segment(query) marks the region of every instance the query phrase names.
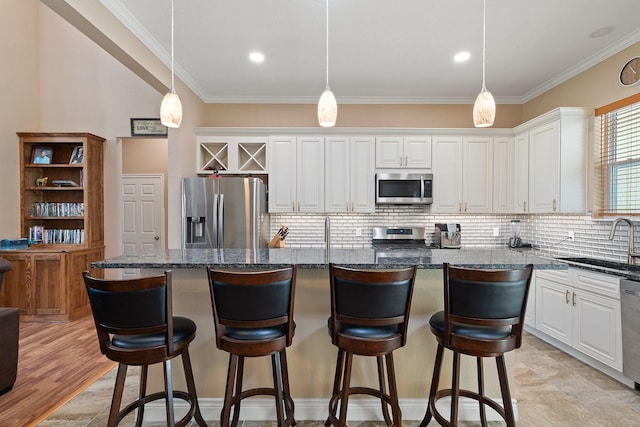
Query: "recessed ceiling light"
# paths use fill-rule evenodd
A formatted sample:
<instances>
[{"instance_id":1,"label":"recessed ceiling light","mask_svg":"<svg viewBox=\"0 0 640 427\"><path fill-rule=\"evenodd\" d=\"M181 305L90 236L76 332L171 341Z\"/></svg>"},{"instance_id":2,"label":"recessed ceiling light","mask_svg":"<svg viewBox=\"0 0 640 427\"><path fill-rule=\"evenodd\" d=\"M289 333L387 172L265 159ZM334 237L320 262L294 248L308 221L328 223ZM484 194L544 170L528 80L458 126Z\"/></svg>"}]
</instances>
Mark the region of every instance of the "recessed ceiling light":
<instances>
[{"instance_id":1,"label":"recessed ceiling light","mask_svg":"<svg viewBox=\"0 0 640 427\"><path fill-rule=\"evenodd\" d=\"M470 53L468 52L460 52L454 56L454 61L457 62L463 62L467 61L470 57Z\"/></svg>"},{"instance_id":2,"label":"recessed ceiling light","mask_svg":"<svg viewBox=\"0 0 640 427\"><path fill-rule=\"evenodd\" d=\"M249 58L252 62L256 63L260 63L264 61L265 57L264 54L263 54L259 52L252 52L251 54L250 52Z\"/></svg>"}]
</instances>

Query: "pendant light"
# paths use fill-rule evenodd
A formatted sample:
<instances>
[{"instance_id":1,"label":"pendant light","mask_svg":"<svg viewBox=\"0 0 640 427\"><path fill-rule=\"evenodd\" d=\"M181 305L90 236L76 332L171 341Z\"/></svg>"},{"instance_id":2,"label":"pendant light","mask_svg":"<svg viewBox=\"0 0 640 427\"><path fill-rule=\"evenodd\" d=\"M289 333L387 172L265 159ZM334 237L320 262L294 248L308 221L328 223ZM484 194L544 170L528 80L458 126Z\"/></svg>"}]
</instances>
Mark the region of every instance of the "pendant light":
<instances>
[{"instance_id":1,"label":"pendant light","mask_svg":"<svg viewBox=\"0 0 640 427\"><path fill-rule=\"evenodd\" d=\"M319 100L318 107L318 120L321 127L331 127L335 126L337 115L337 104L336 99L329 87L329 0L326 0L326 87Z\"/></svg>"},{"instance_id":2,"label":"pendant light","mask_svg":"<svg viewBox=\"0 0 640 427\"><path fill-rule=\"evenodd\" d=\"M483 60L482 64L483 80L481 91L477 97L473 109L473 119L475 127L485 127L492 126L495 120L496 108L494 99L491 93L486 88L485 82L486 32L486 0L483 0Z\"/></svg>"},{"instance_id":3,"label":"pendant light","mask_svg":"<svg viewBox=\"0 0 640 427\"><path fill-rule=\"evenodd\" d=\"M179 128L182 120L182 106L179 96L175 93L174 74L174 0L171 0L171 90L164 97L161 104L160 111L161 123L168 127L175 128Z\"/></svg>"}]
</instances>

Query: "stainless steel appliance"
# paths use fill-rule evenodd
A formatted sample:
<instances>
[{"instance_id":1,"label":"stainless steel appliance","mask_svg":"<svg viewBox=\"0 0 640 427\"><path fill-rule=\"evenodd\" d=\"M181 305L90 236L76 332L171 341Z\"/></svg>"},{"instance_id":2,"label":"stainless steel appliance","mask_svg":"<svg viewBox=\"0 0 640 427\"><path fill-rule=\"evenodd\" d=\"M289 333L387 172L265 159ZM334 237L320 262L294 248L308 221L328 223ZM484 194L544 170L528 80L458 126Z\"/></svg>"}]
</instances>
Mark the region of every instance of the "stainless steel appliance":
<instances>
[{"instance_id":1,"label":"stainless steel appliance","mask_svg":"<svg viewBox=\"0 0 640 427\"><path fill-rule=\"evenodd\" d=\"M521 235L520 220L511 220L511 236L509 240L509 247L514 248L518 248L523 246Z\"/></svg>"},{"instance_id":2,"label":"stainless steel appliance","mask_svg":"<svg viewBox=\"0 0 640 427\"><path fill-rule=\"evenodd\" d=\"M410 265L420 263L431 263L431 251L425 244L425 227L373 227L372 231L373 233L372 245L375 251L376 264L405 264Z\"/></svg>"},{"instance_id":3,"label":"stainless steel appliance","mask_svg":"<svg viewBox=\"0 0 640 427\"><path fill-rule=\"evenodd\" d=\"M436 223L435 226L433 242L434 246L441 248L453 249L457 249L461 248L461 229L460 224L456 223L445 224L441 223Z\"/></svg>"},{"instance_id":4,"label":"stainless steel appliance","mask_svg":"<svg viewBox=\"0 0 640 427\"><path fill-rule=\"evenodd\" d=\"M266 211L266 188L262 180L258 178L227 177L210 178L183 178L182 187L182 248L253 248L268 247L268 215Z\"/></svg>"},{"instance_id":5,"label":"stainless steel appliance","mask_svg":"<svg viewBox=\"0 0 640 427\"><path fill-rule=\"evenodd\" d=\"M620 282L621 304L622 348L623 346L623 375L635 381L635 389L640 389L639 382L640 384L640 282L623 279Z\"/></svg>"},{"instance_id":6,"label":"stainless steel appliance","mask_svg":"<svg viewBox=\"0 0 640 427\"><path fill-rule=\"evenodd\" d=\"M414 173L378 173L375 178L376 198L376 204L381 205L427 205L433 203L433 174L427 173L422 174Z\"/></svg>"}]
</instances>

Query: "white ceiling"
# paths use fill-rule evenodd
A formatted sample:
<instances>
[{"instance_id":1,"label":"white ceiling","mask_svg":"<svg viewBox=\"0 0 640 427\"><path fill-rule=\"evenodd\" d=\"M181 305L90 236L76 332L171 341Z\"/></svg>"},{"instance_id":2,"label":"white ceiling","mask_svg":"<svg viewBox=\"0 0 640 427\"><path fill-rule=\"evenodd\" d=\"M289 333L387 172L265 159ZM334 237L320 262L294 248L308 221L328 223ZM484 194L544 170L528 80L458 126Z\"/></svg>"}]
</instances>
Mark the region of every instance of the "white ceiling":
<instances>
[{"instance_id":1,"label":"white ceiling","mask_svg":"<svg viewBox=\"0 0 640 427\"><path fill-rule=\"evenodd\" d=\"M329 0L329 84L339 103L472 103L482 86L482 0ZM325 0L175 0L175 73L205 102L253 102L315 103L324 89L326 78ZM640 0L486 0L486 84L498 103L523 103L640 40ZM101 0L135 35L170 67L171 0ZM249 53L255 50L263 52L267 60L257 65L248 60ZM467 63L454 63L453 56L463 50L470 51L471 57ZM594 37L600 31L606 35Z\"/></svg>"}]
</instances>

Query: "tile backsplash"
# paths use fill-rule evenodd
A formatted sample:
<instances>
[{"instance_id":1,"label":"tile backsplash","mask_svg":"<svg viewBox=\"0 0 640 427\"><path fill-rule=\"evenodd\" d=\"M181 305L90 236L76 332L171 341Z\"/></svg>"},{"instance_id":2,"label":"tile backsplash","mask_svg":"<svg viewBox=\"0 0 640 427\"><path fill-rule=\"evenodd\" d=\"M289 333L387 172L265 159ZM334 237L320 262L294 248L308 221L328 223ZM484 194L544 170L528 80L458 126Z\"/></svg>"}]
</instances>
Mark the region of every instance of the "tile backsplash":
<instances>
[{"instance_id":1,"label":"tile backsplash","mask_svg":"<svg viewBox=\"0 0 640 427\"><path fill-rule=\"evenodd\" d=\"M609 240L612 219L594 219L589 215L496 214L436 215L426 212L423 207L391 206L377 208L374 214L307 214L301 213L279 214L271 214L271 236L283 223L290 228L286 243L290 247L325 247L325 221L329 217L330 225L331 246L339 248L366 248L371 246L372 226L421 226L427 229L426 244L432 243L434 223L460 223L463 247L506 247L511 233L511 219L521 220L521 235L523 242L532 244L534 248L554 256L581 256L626 262L629 232L628 226L623 223L618 226L613 240ZM574 241L568 239L568 231L574 232ZM494 236L494 229L498 229L498 236ZM638 237L634 245L639 248Z\"/></svg>"}]
</instances>

